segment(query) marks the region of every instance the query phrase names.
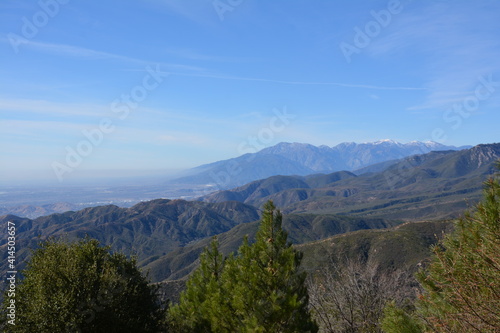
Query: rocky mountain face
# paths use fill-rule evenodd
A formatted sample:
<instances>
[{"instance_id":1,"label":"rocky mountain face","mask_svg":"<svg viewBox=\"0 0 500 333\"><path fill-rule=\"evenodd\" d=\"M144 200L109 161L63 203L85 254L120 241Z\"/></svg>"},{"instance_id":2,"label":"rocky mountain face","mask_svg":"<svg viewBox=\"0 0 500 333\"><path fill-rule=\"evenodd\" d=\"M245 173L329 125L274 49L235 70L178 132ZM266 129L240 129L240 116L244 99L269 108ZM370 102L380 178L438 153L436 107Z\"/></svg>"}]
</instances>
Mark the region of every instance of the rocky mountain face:
<instances>
[{"instance_id":1,"label":"rocky mountain face","mask_svg":"<svg viewBox=\"0 0 500 333\"><path fill-rule=\"evenodd\" d=\"M235 158L205 165L189 170L185 176L174 180L175 183L196 184L213 184L218 189L226 189L238 186L260 179L278 175L307 175L317 173L329 173L342 170L353 171L374 164L398 159L417 154L423 154L433 151L458 150L466 147L447 146L434 142L412 142L404 144L389 140L383 140L378 142L368 143L342 143L334 147L322 146L300 143L280 143L274 146L266 148L256 153L248 154Z\"/></svg>"}]
</instances>

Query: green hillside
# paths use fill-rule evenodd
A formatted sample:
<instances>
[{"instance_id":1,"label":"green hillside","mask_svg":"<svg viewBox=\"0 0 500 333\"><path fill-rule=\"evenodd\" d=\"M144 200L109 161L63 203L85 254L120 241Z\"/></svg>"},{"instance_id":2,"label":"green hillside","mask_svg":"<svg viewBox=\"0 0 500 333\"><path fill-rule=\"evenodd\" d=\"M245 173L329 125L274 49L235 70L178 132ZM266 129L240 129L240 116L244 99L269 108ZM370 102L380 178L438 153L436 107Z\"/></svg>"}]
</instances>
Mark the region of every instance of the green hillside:
<instances>
[{"instance_id":1,"label":"green hillside","mask_svg":"<svg viewBox=\"0 0 500 333\"><path fill-rule=\"evenodd\" d=\"M320 240L305 242L294 246L304 254L301 267L313 275L319 270L323 271L332 265L343 266L347 261L356 262L370 262L376 265L381 272L390 272L396 269L412 272L416 271L419 266L426 264L431 254L430 247L438 241L445 233L449 233L454 225L450 220L440 222L419 222L402 224L392 228L380 229L359 230L340 234ZM157 260L145 265L144 268L155 281L167 276L167 280L163 280L161 284L165 297L174 301L178 299L179 293L184 289L184 282L188 274L197 267L199 256L205 247L209 245L211 239L205 239L196 243L173 252ZM226 255L237 250L244 235L254 236L257 229L257 223L241 224L228 232L218 236L221 251ZM283 223L285 229L290 229L290 219L287 223Z\"/></svg>"},{"instance_id":2,"label":"green hillside","mask_svg":"<svg viewBox=\"0 0 500 333\"><path fill-rule=\"evenodd\" d=\"M285 215L283 221L283 228L288 232L290 241L296 244L299 244L322 239L335 235L358 230L373 229L382 229L391 227L400 224L400 222L381 219L358 218L330 215L298 214ZM153 281L173 280L182 278L189 274L196 265L196 261L202 251L210 242L210 238L206 238L175 250L163 256L155 256L145 260L140 263L149 274ZM251 223L241 224L228 231L217 236L221 247L221 252L227 255L237 250L246 234L252 240L257 229L257 221Z\"/></svg>"},{"instance_id":3,"label":"green hillside","mask_svg":"<svg viewBox=\"0 0 500 333\"><path fill-rule=\"evenodd\" d=\"M386 270L397 269L407 269L414 270L416 266L423 263L431 255L430 246L436 243L445 234L452 230L453 223L449 221L435 222L426 221L406 223L392 228L380 230L362 230L335 236L313 242L297 245L297 249L304 252L303 269L313 272L319 267L325 267L333 264L340 258L355 260L370 261L376 264L382 269Z\"/></svg>"}]
</instances>

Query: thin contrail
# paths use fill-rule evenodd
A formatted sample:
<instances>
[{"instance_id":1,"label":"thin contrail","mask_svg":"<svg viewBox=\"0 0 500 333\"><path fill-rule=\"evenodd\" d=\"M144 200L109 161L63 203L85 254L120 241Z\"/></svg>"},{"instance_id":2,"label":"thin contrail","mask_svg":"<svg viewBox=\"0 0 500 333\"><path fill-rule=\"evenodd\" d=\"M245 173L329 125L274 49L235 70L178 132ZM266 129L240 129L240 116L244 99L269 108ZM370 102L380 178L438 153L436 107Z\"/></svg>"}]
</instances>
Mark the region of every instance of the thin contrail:
<instances>
[{"instance_id":1,"label":"thin contrail","mask_svg":"<svg viewBox=\"0 0 500 333\"><path fill-rule=\"evenodd\" d=\"M409 87L397 87L379 86L359 84L354 84L334 82L295 81L279 80L259 78L240 77L230 76L217 75L205 74L196 74L180 73L170 72L171 75L202 77L230 80L253 81L267 82L274 83L284 84L299 85L328 85L344 87L355 88L375 89L382 90L428 90L427 88Z\"/></svg>"}]
</instances>

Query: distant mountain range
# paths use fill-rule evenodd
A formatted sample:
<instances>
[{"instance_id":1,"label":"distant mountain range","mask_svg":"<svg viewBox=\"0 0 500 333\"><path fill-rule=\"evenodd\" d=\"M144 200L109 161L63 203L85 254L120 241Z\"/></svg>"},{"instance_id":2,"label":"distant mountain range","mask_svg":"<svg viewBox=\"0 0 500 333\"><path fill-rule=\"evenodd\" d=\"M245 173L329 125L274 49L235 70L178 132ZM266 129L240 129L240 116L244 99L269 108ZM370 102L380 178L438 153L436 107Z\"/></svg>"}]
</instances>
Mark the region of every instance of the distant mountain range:
<instances>
[{"instance_id":1,"label":"distant mountain range","mask_svg":"<svg viewBox=\"0 0 500 333\"><path fill-rule=\"evenodd\" d=\"M456 147L443 145L435 142L412 142L404 144L391 140L382 140L376 142L359 144L352 142L339 144L333 147L312 145L303 143L280 143L274 146L266 148L256 153L247 154L234 158L204 165L188 170L183 177L175 179L173 183L192 184L210 184L219 189L226 189L275 175L298 175L302 176L317 173L329 173L342 170L353 171L375 164L390 161L394 162L405 157L417 154L423 154L433 151L460 150L471 146Z\"/></svg>"},{"instance_id":2,"label":"distant mountain range","mask_svg":"<svg viewBox=\"0 0 500 333\"><path fill-rule=\"evenodd\" d=\"M72 210L77 210L78 206L73 204L61 202L62 203L56 203L43 205L39 206L31 205L23 205L15 206L7 208L3 207L0 207L0 216L10 214L22 217L35 218L56 213L60 213Z\"/></svg>"},{"instance_id":3,"label":"distant mountain range","mask_svg":"<svg viewBox=\"0 0 500 333\"><path fill-rule=\"evenodd\" d=\"M318 174L306 176L275 176L260 180L229 190L223 190L202 197L199 199L208 202L221 202L232 200L249 204L258 207L268 200L272 200L286 213L329 213L378 217L393 219L415 220L426 218L448 218L455 217L481 196L482 182L495 172L495 162L500 159L500 144L477 145L469 149L458 151L435 151L420 155L414 155L392 163L389 167L383 161L384 170L376 172L367 172L360 175L345 171L328 174ZM378 169L375 164L372 169Z\"/></svg>"}]
</instances>

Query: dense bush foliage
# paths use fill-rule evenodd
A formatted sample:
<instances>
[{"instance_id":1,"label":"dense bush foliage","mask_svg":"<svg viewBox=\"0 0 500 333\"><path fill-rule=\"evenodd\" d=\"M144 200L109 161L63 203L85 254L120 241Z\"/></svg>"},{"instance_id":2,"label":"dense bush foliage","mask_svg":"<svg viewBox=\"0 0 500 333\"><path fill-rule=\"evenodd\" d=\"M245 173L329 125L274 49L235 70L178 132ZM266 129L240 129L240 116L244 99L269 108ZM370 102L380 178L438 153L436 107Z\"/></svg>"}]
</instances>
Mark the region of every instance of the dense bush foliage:
<instances>
[{"instance_id":1,"label":"dense bush foliage","mask_svg":"<svg viewBox=\"0 0 500 333\"><path fill-rule=\"evenodd\" d=\"M16 316L15 325L4 323L3 332L51 332L156 332L162 316L162 310L156 296L156 288L150 285L137 268L135 260L118 253L110 254L109 248L99 246L99 241L87 239L74 243L52 240L45 241L35 252L23 273L25 277L17 286L16 297ZM6 311L6 303L2 311Z\"/></svg>"}]
</instances>

